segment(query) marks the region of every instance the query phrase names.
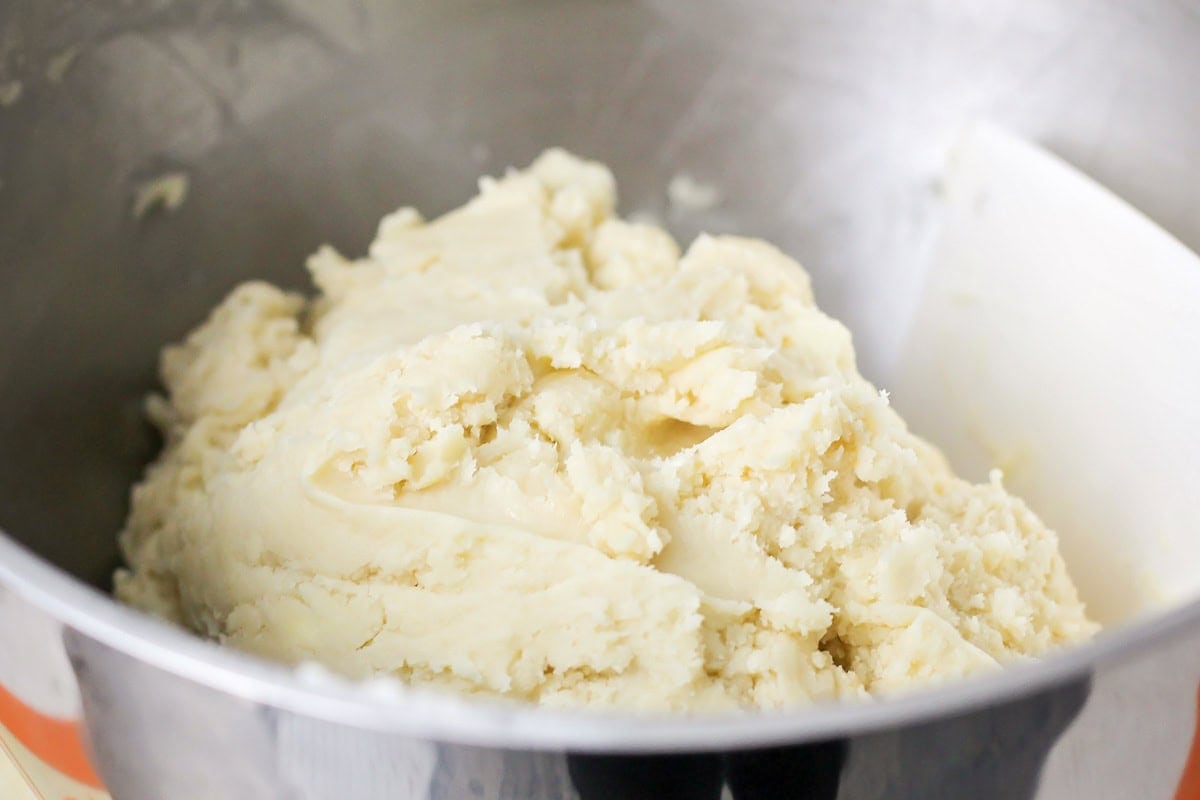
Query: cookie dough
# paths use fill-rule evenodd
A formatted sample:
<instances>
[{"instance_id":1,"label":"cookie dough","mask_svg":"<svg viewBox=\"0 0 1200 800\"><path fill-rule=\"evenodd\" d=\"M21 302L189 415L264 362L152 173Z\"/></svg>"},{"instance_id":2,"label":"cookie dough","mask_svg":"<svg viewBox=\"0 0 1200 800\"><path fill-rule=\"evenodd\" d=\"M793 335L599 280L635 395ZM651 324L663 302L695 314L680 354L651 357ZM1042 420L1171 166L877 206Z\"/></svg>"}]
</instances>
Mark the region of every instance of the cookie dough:
<instances>
[{"instance_id":1,"label":"cookie dough","mask_svg":"<svg viewBox=\"0 0 1200 800\"><path fill-rule=\"evenodd\" d=\"M314 660L349 676L392 675L407 682L550 705L683 710L781 706L826 698L863 696L997 667L1085 638L1094 632L1059 554L1056 536L995 477L980 486L956 478L936 449L909 432L881 392L857 374L850 333L815 307L807 275L798 264L762 240L702 236L683 253L665 231L614 217L615 183L607 168L552 149L526 170L483 181L476 199L431 223L407 207L384 219L367 257L352 261L325 247L308 262L319 293L312 301L259 282L239 286L185 342L164 349L160 371L167 391L148 405L167 445L134 492L116 584L118 597L234 647L293 663Z\"/></svg>"}]
</instances>

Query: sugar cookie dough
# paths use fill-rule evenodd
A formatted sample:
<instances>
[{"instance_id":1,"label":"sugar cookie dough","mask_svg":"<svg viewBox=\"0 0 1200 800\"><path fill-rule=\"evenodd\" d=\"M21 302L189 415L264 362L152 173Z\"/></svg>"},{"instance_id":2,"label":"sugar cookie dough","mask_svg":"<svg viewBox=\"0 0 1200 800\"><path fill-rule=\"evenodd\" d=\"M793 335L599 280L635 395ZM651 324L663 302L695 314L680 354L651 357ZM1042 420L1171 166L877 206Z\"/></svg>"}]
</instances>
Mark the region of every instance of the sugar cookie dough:
<instances>
[{"instance_id":1,"label":"sugar cookie dough","mask_svg":"<svg viewBox=\"0 0 1200 800\"><path fill-rule=\"evenodd\" d=\"M308 261L319 295L311 301L259 282L239 286L185 342L165 348L160 367L167 394L148 406L166 438L165 450L133 491L132 511L120 541L129 567L115 576L118 597L232 646L291 663L314 660L349 676L391 675L414 684L556 705L690 710L781 705L882 692L1015 662L1094 633L1060 557L1055 535L999 481L973 485L954 476L938 451L909 432L881 392L858 375L848 330L818 310L801 266L764 241L702 236L683 253L665 231L614 217L614 180L606 168L552 149L525 171L482 181L478 198L433 222L406 208L384 219L366 258L352 261L325 247Z\"/></svg>"}]
</instances>

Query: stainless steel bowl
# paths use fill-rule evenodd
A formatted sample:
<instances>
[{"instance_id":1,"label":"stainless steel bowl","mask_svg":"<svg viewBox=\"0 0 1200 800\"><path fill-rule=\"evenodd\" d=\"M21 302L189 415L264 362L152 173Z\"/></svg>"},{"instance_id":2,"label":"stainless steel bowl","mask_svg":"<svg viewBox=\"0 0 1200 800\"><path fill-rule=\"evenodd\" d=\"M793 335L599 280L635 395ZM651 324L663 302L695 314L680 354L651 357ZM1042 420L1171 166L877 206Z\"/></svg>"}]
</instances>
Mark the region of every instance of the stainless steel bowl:
<instances>
[{"instance_id":1,"label":"stainless steel bowl","mask_svg":"<svg viewBox=\"0 0 1200 800\"><path fill-rule=\"evenodd\" d=\"M929 232L932 191L947 143L965 116L987 116L1061 154L1110 186L1195 250L1200 245L1200 5L1191 0L979 0L846 0L840 3L635 0L377 2L365 0L92 0L86 3L13 0L0 5L0 87L21 82L21 96L0 109L0 318L0 594L24 605L69 657L62 697L79 698L96 765L116 798L709 798L1033 798L1048 751L1107 674L1134 675L1144 660L1200 653L1200 602L1163 613L1035 665L875 704L709 719L577 715L465 701L418 692L395 694L304 675L219 648L115 604L107 595L128 488L156 446L139 412L160 345L183 334L238 281L254 276L298 287L303 257L325 240L359 253L380 216L404 203L438 213L464 200L477 175L528 162L544 145L559 144L613 165L625 210L658 213L685 240L702 228L760 235L781 245L808 265L823 305L854 329L868 376L882 375L891 357L894 298L866 289L884 271L909 269ZM189 177L187 202L175 213L131 215L131 196L144 181L179 170ZM685 217L671 216L662 188L681 171L721 186L721 206ZM57 656L31 639L0 646L0 663L43 663L53 675Z\"/></svg>"}]
</instances>

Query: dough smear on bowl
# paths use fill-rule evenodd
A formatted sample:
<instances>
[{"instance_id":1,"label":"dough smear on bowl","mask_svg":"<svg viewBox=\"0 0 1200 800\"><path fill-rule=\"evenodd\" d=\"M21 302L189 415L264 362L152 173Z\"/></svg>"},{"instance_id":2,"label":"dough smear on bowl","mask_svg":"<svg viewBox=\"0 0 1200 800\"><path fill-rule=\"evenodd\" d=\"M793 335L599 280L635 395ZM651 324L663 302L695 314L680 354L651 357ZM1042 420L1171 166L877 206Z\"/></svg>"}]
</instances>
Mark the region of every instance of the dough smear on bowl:
<instances>
[{"instance_id":1,"label":"dough smear on bowl","mask_svg":"<svg viewBox=\"0 0 1200 800\"><path fill-rule=\"evenodd\" d=\"M351 261L324 247L308 263L319 293L313 301L259 282L239 286L185 342L165 348L160 364L166 395L149 403L166 448L133 491L132 511L120 541L129 567L115 576L118 597L232 646L290 663L314 660L349 676L392 675L411 683L563 706L685 710L777 706L891 690L995 667L1086 638L1095 632L1064 566L1054 535L998 478L977 486L955 477L938 451L909 432L881 392L857 374L849 332L817 309L803 268L766 242L736 237L700 237L683 253L663 230L614 217L614 180L606 168L552 149L526 170L482 181L479 197L432 223L407 207L384 219L366 258Z\"/></svg>"}]
</instances>

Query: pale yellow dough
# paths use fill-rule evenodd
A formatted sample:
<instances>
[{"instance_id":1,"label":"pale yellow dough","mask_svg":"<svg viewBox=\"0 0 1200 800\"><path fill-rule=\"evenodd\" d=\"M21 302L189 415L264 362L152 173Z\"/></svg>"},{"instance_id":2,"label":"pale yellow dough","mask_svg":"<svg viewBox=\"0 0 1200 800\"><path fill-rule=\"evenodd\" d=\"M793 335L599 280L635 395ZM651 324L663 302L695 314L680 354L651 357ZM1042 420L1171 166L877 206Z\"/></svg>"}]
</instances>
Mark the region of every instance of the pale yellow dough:
<instances>
[{"instance_id":1,"label":"pale yellow dough","mask_svg":"<svg viewBox=\"0 0 1200 800\"><path fill-rule=\"evenodd\" d=\"M682 255L666 232L614 218L614 183L605 167L550 150L525 171L482 182L480 195L462 208L428 224L411 208L384 218L367 258L351 262L325 247L308 262L320 294L313 302L258 282L239 286L185 342L165 349L161 365L167 395L150 403L167 447L139 485L121 542L129 566L115 581L120 598L239 648L290 662L315 660L350 676L392 675L409 682L552 705L690 710L781 705L884 691L1006 664L1093 634L1050 530L998 480L975 486L954 476L937 450L911 434L880 392L857 374L849 333L815 307L807 276L800 266L764 241L702 236Z\"/></svg>"}]
</instances>

